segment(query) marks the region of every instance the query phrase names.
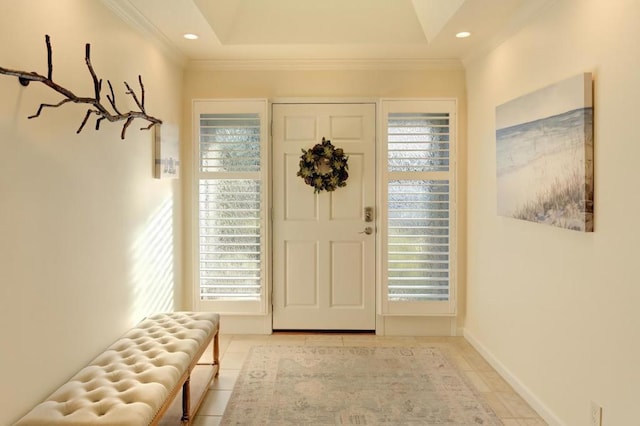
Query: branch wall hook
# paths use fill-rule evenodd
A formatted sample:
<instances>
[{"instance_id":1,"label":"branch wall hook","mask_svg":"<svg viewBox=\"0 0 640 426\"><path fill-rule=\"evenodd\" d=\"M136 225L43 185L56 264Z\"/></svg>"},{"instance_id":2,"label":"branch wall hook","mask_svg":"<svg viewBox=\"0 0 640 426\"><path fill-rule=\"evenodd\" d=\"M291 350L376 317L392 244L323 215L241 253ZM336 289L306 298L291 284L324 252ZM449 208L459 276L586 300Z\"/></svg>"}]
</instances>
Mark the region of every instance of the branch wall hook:
<instances>
[{"instance_id":1,"label":"branch wall hook","mask_svg":"<svg viewBox=\"0 0 640 426\"><path fill-rule=\"evenodd\" d=\"M40 82L64 96L63 100L55 104L41 103L36 113L28 117L29 119L39 117L44 108L56 108L70 102L90 105L81 124L76 133L80 133L92 115L98 116L94 129L99 130L101 122L105 119L111 122L124 121L120 139L125 139L126 131L135 118L145 120L149 123L146 127L139 128L141 130L150 130L154 125L163 123L160 119L147 114L145 104L145 90L141 76L137 76L140 89L140 98L127 82L124 83L126 90L125 94L130 95L139 109L138 111L130 111L123 113L119 111L116 105L115 94L111 82L107 80L109 92L106 96L113 113L101 103L102 79L98 79L90 60L90 44L85 44L85 62L93 81L94 89L93 97L78 97L72 91L61 86L53 81L53 70L52 51L49 34L44 36L47 48L47 56L48 72L46 77L35 72L20 71L0 67L0 74L8 75L17 77L21 85L28 86L31 81Z\"/></svg>"}]
</instances>

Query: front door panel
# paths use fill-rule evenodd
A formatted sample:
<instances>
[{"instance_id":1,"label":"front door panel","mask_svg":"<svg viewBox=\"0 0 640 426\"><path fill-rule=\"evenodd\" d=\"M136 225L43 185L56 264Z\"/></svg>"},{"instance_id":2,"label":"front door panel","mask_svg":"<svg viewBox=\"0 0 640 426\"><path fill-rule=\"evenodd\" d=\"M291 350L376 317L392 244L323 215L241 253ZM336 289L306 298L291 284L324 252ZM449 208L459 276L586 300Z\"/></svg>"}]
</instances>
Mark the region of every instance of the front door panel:
<instances>
[{"instance_id":1,"label":"front door panel","mask_svg":"<svg viewBox=\"0 0 640 426\"><path fill-rule=\"evenodd\" d=\"M273 293L273 329L338 329L375 330L375 222L365 222L365 207L375 209L375 104L273 104L273 252L274 272ZM336 148L342 148L348 157L349 176L346 187L338 188L334 191L314 194L314 188L305 184L302 178L297 175L302 149L306 150L321 142L323 137L330 140ZM364 233L366 226L371 227L371 234Z\"/></svg>"}]
</instances>

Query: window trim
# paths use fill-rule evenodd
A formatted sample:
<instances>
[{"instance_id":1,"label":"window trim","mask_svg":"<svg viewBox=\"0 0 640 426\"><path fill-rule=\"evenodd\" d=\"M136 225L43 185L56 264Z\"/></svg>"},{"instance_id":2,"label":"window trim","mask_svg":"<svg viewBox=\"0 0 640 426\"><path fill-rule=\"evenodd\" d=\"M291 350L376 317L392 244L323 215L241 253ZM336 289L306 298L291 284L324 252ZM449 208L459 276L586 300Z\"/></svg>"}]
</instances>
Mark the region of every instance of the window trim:
<instances>
[{"instance_id":1,"label":"window trim","mask_svg":"<svg viewBox=\"0 0 640 426\"><path fill-rule=\"evenodd\" d=\"M457 111L457 100L452 98L405 99L381 99L378 117L380 140L377 151L379 176L378 189L379 222L380 228L378 270L379 283L378 294L378 314L384 316L455 316L457 311L457 190L458 186L457 157L458 150ZM450 166L449 173L450 177L450 211L449 215L450 231L449 301L391 301L388 297L388 262L387 251L388 233L387 194L388 182L399 177L399 172L389 172L387 162L388 113L441 113L447 111L450 115ZM424 178L422 174L418 173L405 172L402 179Z\"/></svg>"},{"instance_id":2,"label":"window trim","mask_svg":"<svg viewBox=\"0 0 640 426\"><path fill-rule=\"evenodd\" d=\"M270 249L271 233L269 216L270 208L270 159L271 143L269 134L270 118L268 111L268 101L264 99L212 99L208 100L193 100L193 106L192 123L193 127L192 138L192 165L193 169L191 189L192 199L192 230L191 234L193 239L191 264L193 281L191 284L194 309L198 311L209 311L222 313L226 315L266 315L270 314L271 298L271 254ZM200 116L204 113L259 113L261 127L260 131L261 147L260 157L261 165L259 174L261 183L261 227L262 231L261 248L261 293L260 300L245 301L241 300L200 300L200 279L199 196L199 182L209 173L200 171Z\"/></svg>"}]
</instances>

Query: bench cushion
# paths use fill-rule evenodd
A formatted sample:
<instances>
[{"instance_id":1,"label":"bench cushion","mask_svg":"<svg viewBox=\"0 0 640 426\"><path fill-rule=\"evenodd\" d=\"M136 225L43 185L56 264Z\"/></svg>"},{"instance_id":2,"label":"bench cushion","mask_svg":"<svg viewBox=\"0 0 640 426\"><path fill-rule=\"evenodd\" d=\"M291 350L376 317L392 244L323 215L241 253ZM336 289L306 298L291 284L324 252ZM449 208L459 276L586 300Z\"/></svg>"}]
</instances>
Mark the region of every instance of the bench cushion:
<instances>
[{"instance_id":1,"label":"bench cushion","mask_svg":"<svg viewBox=\"0 0 640 426\"><path fill-rule=\"evenodd\" d=\"M150 424L174 388L181 385L180 380L193 362L198 350L212 338L218 330L219 316L213 313L177 312L151 316L129 331L45 400L15 424L20 426L37 425L106 425L121 426Z\"/></svg>"}]
</instances>

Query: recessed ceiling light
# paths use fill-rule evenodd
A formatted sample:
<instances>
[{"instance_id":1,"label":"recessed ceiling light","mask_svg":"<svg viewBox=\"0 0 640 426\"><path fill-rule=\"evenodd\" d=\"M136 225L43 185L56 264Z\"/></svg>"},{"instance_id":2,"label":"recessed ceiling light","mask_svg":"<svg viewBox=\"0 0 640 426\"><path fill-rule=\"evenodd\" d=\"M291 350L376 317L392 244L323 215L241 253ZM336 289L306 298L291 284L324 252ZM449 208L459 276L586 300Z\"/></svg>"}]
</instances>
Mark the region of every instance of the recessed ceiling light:
<instances>
[{"instance_id":1,"label":"recessed ceiling light","mask_svg":"<svg viewBox=\"0 0 640 426\"><path fill-rule=\"evenodd\" d=\"M467 31L463 31L456 34L457 39L458 38L466 38L470 36L471 34L471 33Z\"/></svg>"},{"instance_id":2,"label":"recessed ceiling light","mask_svg":"<svg viewBox=\"0 0 640 426\"><path fill-rule=\"evenodd\" d=\"M195 40L199 38L200 37L196 34L191 33L187 33L183 35L184 38L190 40Z\"/></svg>"}]
</instances>

